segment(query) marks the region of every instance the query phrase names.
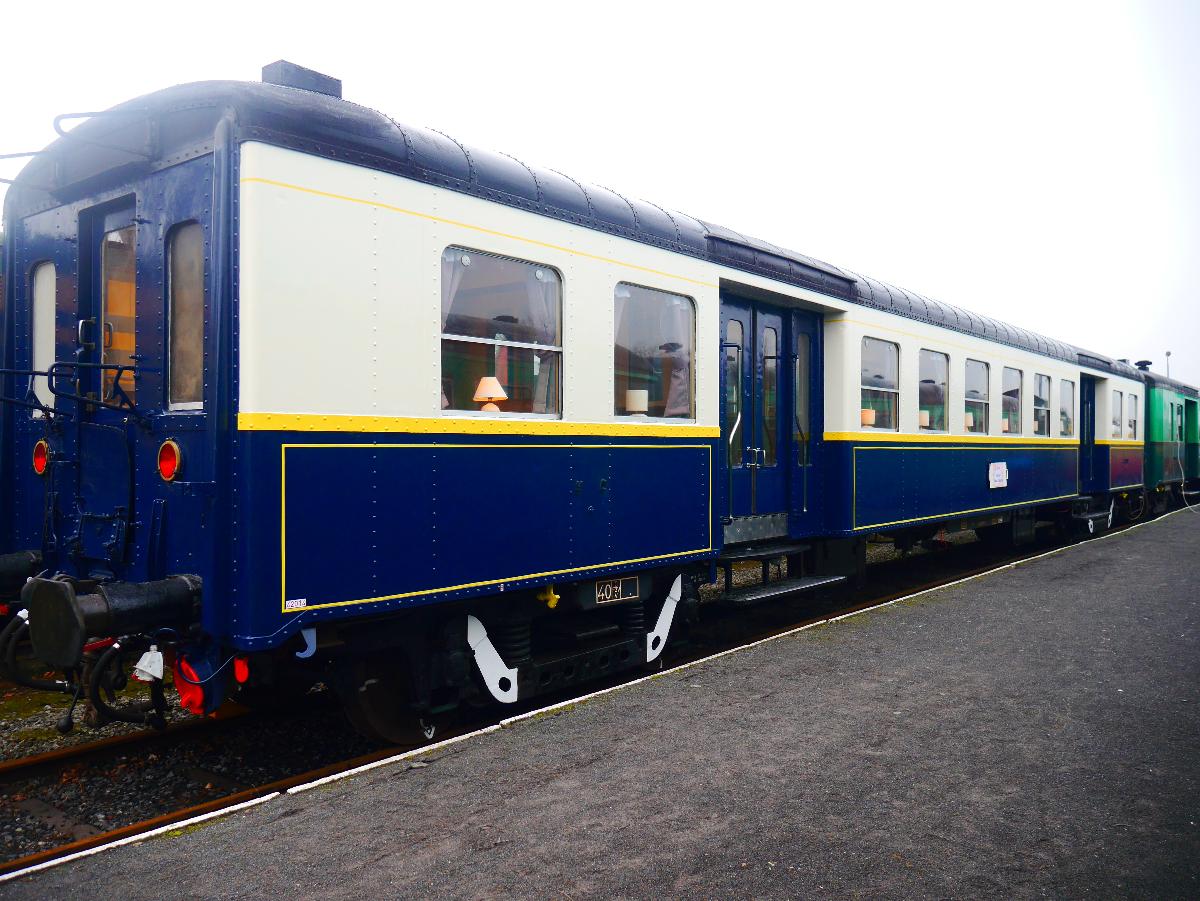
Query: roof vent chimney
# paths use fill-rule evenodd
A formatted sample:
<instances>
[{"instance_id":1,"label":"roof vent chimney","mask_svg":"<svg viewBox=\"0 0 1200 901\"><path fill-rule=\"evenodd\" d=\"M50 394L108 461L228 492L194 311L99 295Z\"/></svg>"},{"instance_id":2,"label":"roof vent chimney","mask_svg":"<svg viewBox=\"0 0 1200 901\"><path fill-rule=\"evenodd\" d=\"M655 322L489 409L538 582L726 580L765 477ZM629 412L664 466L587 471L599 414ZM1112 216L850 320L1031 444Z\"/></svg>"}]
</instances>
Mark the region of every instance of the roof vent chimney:
<instances>
[{"instance_id":1,"label":"roof vent chimney","mask_svg":"<svg viewBox=\"0 0 1200 901\"><path fill-rule=\"evenodd\" d=\"M262 82L305 90L342 99L342 84L341 80L292 63L284 60L279 60L263 67L262 72Z\"/></svg>"},{"instance_id":2,"label":"roof vent chimney","mask_svg":"<svg viewBox=\"0 0 1200 901\"><path fill-rule=\"evenodd\" d=\"M1152 361L1148 360L1138 360L1135 365L1138 369L1142 371L1149 371L1152 365Z\"/></svg>"}]
</instances>

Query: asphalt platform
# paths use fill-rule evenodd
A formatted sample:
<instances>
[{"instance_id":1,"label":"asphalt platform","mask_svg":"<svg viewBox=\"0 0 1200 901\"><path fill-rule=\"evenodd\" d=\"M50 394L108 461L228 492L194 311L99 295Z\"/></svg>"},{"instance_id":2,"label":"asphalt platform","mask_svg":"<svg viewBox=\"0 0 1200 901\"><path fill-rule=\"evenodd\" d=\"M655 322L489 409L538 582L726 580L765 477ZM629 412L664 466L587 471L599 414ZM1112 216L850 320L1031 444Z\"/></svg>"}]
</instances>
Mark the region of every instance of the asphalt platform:
<instances>
[{"instance_id":1,"label":"asphalt platform","mask_svg":"<svg viewBox=\"0 0 1200 901\"><path fill-rule=\"evenodd\" d=\"M1200 514L1185 510L1162 520L866 614L786 637L434 752L417 766L400 763L265 804L176 834L109 851L0 886L0 896L15 898L432 897L1198 897L1200 885Z\"/></svg>"}]
</instances>

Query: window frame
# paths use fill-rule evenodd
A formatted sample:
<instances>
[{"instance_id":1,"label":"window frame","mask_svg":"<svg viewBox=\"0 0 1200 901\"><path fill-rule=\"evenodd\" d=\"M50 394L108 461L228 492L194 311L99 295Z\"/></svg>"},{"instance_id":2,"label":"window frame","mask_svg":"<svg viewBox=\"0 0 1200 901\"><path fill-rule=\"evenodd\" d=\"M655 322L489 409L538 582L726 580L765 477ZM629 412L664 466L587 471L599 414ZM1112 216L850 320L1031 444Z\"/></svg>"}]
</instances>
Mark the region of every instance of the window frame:
<instances>
[{"instance_id":1,"label":"window frame","mask_svg":"<svg viewBox=\"0 0 1200 901\"><path fill-rule=\"evenodd\" d=\"M1034 430L1033 437L1051 437L1050 418L1052 392L1053 388L1053 380L1050 375L1034 372L1034 385L1032 399L1034 416L1033 420ZM1044 379L1046 388L1044 406L1038 406L1038 389L1039 381ZM1039 414L1041 410L1045 410L1045 421L1046 427L1044 432L1039 431Z\"/></svg>"},{"instance_id":2,"label":"window frame","mask_svg":"<svg viewBox=\"0 0 1200 901\"><path fill-rule=\"evenodd\" d=\"M967 357L964 361L964 431L968 434L990 434L990 362ZM971 364L976 364L983 367L985 393L982 400L968 397L967 392L970 380L968 374ZM966 427L965 418L968 405L974 405L982 408L982 429ZM977 411L972 409L972 415L975 416Z\"/></svg>"},{"instance_id":3,"label":"window frame","mask_svg":"<svg viewBox=\"0 0 1200 901\"><path fill-rule=\"evenodd\" d=\"M1017 436L1023 436L1023 408L1024 386L1024 371L1015 367L1003 366L1001 387L1002 391L1002 408L1001 412L1002 426L1002 434ZM1016 430L1003 431L1003 423L1013 421L1006 418L1003 406L1003 398L1008 394L1004 389L1004 374L1010 372L1017 373L1017 398L1016 421Z\"/></svg>"},{"instance_id":4,"label":"window frame","mask_svg":"<svg viewBox=\"0 0 1200 901\"><path fill-rule=\"evenodd\" d=\"M1075 437L1076 425L1076 384L1074 380L1068 379L1059 379L1059 388L1060 392L1059 405L1060 418L1059 437ZM1064 411L1062 390L1066 386L1070 386L1071 394L1071 402L1069 411ZM1062 416L1063 412L1069 412L1069 419L1070 427L1069 431L1063 432Z\"/></svg>"},{"instance_id":5,"label":"window frame","mask_svg":"<svg viewBox=\"0 0 1200 901\"><path fill-rule=\"evenodd\" d=\"M1111 439L1122 439L1124 435L1124 391L1114 388L1111 393L1110 402L1110 424Z\"/></svg>"},{"instance_id":6,"label":"window frame","mask_svg":"<svg viewBox=\"0 0 1200 901\"><path fill-rule=\"evenodd\" d=\"M1127 394L1126 426L1128 433L1128 437L1132 440L1137 440L1137 429L1139 417L1138 400L1138 395L1132 394Z\"/></svg>"},{"instance_id":7,"label":"window frame","mask_svg":"<svg viewBox=\"0 0 1200 901\"><path fill-rule=\"evenodd\" d=\"M950 389L950 355L945 352L923 347L919 349L918 360L917 404L918 412L918 431L924 431L936 434L945 434L950 432L950 428L948 412ZM923 381L921 377L921 367L925 354L940 357L945 361L945 383L941 400L943 428L939 429L933 426L933 417L930 416L930 426L923 426L920 422L921 405L920 398L920 387Z\"/></svg>"},{"instance_id":8,"label":"window frame","mask_svg":"<svg viewBox=\"0 0 1200 901\"><path fill-rule=\"evenodd\" d=\"M557 412L545 413L500 410L495 412L478 409L461 409L438 406L441 416L493 419L519 419L562 420L565 416L565 386L566 358L565 345L556 346L525 342L507 341L448 333L439 324L438 341L438 369L437 390L441 394L443 385L444 341L448 341L554 352L559 354L559 372L557 382ZM566 281L562 270L555 265L452 243L445 245L438 253L439 262L448 251L459 251L465 254L493 258L552 271L559 280L558 327L560 342L565 336ZM438 282L439 314L445 288L439 271Z\"/></svg>"},{"instance_id":9,"label":"window frame","mask_svg":"<svg viewBox=\"0 0 1200 901\"><path fill-rule=\"evenodd\" d=\"M613 301L613 371L614 381L613 416L623 421L631 418L652 420L657 424L669 423L694 424L697 418L697 332L698 308L694 297L660 288L625 280L620 280L614 284L612 293ZM616 412L616 372L617 292L623 285L686 301L690 309L689 390L689 412L687 416L654 416L649 414L625 413Z\"/></svg>"},{"instance_id":10,"label":"window frame","mask_svg":"<svg viewBox=\"0 0 1200 901\"><path fill-rule=\"evenodd\" d=\"M201 223L194 218L174 223L167 233L164 251L164 288L166 327L166 337L164 351L166 377L164 383L166 398L166 409L171 412L202 412L205 408L205 374L207 359L206 349L208 300L207 289L207 236ZM173 334L175 313L174 308L174 281L172 259L175 239L181 231L191 225L200 229L202 241L201 272L201 370L200 374L201 390L201 400L175 402L171 400L174 377L174 361Z\"/></svg>"},{"instance_id":11,"label":"window frame","mask_svg":"<svg viewBox=\"0 0 1200 901\"><path fill-rule=\"evenodd\" d=\"M862 392L867 390L891 394L895 397L894 424L891 428L875 425L863 425L860 418L859 427L863 429L885 432L900 432L901 370L900 343L893 341L889 341L869 335L863 335L859 343L860 351L860 411L868 408L862 405L863 396ZM895 349L897 383L895 388L881 388L862 385L862 355L865 348L864 342L868 340L888 345Z\"/></svg>"}]
</instances>

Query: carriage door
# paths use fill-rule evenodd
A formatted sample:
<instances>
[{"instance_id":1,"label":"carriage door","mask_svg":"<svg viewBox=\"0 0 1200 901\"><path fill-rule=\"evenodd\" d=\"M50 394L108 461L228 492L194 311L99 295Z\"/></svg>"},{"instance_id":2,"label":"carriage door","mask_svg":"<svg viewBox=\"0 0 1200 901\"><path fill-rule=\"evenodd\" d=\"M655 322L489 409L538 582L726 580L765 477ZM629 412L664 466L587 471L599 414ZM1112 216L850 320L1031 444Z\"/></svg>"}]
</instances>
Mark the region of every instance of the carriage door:
<instances>
[{"instance_id":1,"label":"carriage door","mask_svg":"<svg viewBox=\"0 0 1200 901\"><path fill-rule=\"evenodd\" d=\"M790 411L793 448L793 469L790 532L792 536L804 536L821 530L821 501L818 457L823 433L823 408L820 317L810 313L795 311L791 314L793 341L790 363L791 393Z\"/></svg>"},{"instance_id":2,"label":"carriage door","mask_svg":"<svg viewBox=\"0 0 1200 901\"><path fill-rule=\"evenodd\" d=\"M787 535L788 486L792 459L792 418L784 395L790 394L788 335L783 310L760 303L722 296L722 325L724 370L723 425L722 436L727 450L729 514L724 540L732 542Z\"/></svg>"},{"instance_id":3,"label":"carriage door","mask_svg":"<svg viewBox=\"0 0 1200 901\"><path fill-rule=\"evenodd\" d=\"M1095 459L1096 453L1095 436L1097 379L1082 374L1080 389L1080 422L1079 473L1081 494L1107 488L1107 484L1097 485L1096 482L1099 472Z\"/></svg>"},{"instance_id":4,"label":"carriage door","mask_svg":"<svg viewBox=\"0 0 1200 901\"><path fill-rule=\"evenodd\" d=\"M138 236L133 197L82 212L80 219L81 262L78 322L76 328L76 358L82 366L74 371L74 392L101 402L93 405L79 404L76 428L77 482L74 498L62 498L74 519L74 554L111 568L124 562L127 534L132 512L132 468L129 415L126 409L111 409L136 402L137 392L131 370L115 368L135 365L138 359L136 328L137 302L136 248Z\"/></svg>"}]
</instances>

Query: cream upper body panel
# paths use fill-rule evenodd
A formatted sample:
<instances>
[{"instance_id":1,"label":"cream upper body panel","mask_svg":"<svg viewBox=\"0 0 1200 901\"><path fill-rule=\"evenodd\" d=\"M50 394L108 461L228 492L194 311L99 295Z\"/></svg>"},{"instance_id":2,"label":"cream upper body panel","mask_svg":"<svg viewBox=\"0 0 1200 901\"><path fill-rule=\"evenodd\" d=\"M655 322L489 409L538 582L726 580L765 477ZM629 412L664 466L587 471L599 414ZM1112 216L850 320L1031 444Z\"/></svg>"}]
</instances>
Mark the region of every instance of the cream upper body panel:
<instances>
[{"instance_id":1,"label":"cream upper body panel","mask_svg":"<svg viewBox=\"0 0 1200 901\"><path fill-rule=\"evenodd\" d=\"M718 344L719 298L716 268L707 262L386 173L259 143L246 143L241 159L239 288L240 414L421 419L470 419L440 408L441 258L446 247L457 246L553 267L561 276L563 289L563 423L629 423L614 413L614 290L621 281L687 296L695 303L694 420L653 420L662 429L718 426Z\"/></svg>"}]
</instances>

